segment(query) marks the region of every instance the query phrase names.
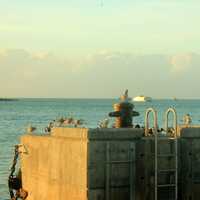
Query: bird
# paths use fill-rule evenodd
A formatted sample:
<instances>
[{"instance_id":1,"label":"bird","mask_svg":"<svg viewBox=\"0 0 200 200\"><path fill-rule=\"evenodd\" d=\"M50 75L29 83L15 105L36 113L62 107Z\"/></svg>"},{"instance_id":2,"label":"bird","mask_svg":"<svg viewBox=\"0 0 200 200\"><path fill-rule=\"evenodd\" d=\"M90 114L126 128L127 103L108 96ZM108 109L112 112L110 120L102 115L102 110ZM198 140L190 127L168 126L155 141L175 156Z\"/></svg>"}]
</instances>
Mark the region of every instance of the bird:
<instances>
[{"instance_id":1,"label":"bird","mask_svg":"<svg viewBox=\"0 0 200 200\"><path fill-rule=\"evenodd\" d=\"M191 118L190 114L186 114L183 118L184 125L189 126L192 122L192 116Z\"/></svg>"},{"instance_id":2,"label":"bird","mask_svg":"<svg viewBox=\"0 0 200 200\"><path fill-rule=\"evenodd\" d=\"M123 95L120 96L120 100L124 102L130 101L131 99L128 95L128 89L126 89Z\"/></svg>"},{"instance_id":3,"label":"bird","mask_svg":"<svg viewBox=\"0 0 200 200\"><path fill-rule=\"evenodd\" d=\"M73 122L74 120L71 116L70 118L66 118L63 123L65 125L71 125Z\"/></svg>"},{"instance_id":4,"label":"bird","mask_svg":"<svg viewBox=\"0 0 200 200\"><path fill-rule=\"evenodd\" d=\"M52 122L51 121L45 129L45 132L48 133L50 133L53 127L54 127L54 123Z\"/></svg>"},{"instance_id":5,"label":"bird","mask_svg":"<svg viewBox=\"0 0 200 200\"><path fill-rule=\"evenodd\" d=\"M101 128L108 128L109 123L109 119L107 118L99 122L98 127Z\"/></svg>"},{"instance_id":6,"label":"bird","mask_svg":"<svg viewBox=\"0 0 200 200\"><path fill-rule=\"evenodd\" d=\"M30 125L29 125L26 130L27 130L28 133L33 133L37 128Z\"/></svg>"},{"instance_id":7,"label":"bird","mask_svg":"<svg viewBox=\"0 0 200 200\"><path fill-rule=\"evenodd\" d=\"M77 127L83 124L83 120L79 119L74 119L76 120L73 120L74 127Z\"/></svg>"}]
</instances>

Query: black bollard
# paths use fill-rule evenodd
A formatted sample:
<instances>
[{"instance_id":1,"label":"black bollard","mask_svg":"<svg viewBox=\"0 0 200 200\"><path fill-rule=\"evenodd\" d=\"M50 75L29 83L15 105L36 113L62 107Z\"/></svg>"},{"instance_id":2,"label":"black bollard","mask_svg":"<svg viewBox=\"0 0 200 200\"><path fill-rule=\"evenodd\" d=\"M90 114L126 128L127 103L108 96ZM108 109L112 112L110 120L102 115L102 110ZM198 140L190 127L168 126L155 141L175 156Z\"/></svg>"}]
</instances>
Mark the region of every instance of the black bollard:
<instances>
[{"instance_id":1,"label":"black bollard","mask_svg":"<svg viewBox=\"0 0 200 200\"><path fill-rule=\"evenodd\" d=\"M139 113L133 110L134 109L134 105L129 100L128 94L128 90L126 90L125 94L121 96L121 102L113 105L114 108L114 112L110 112L109 115L111 117L116 117L115 123L114 127L117 128L132 128L133 126L132 121L133 123L133 117L138 116L139 116Z\"/></svg>"}]
</instances>

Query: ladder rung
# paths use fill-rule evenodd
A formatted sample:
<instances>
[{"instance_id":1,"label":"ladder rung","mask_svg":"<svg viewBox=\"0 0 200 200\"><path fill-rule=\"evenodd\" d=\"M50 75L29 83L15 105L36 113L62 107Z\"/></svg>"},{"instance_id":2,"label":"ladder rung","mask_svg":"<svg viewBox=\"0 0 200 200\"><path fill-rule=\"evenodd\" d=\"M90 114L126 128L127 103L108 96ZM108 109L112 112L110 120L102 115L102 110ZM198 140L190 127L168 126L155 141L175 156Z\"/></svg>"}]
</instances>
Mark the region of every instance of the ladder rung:
<instances>
[{"instance_id":1,"label":"ladder rung","mask_svg":"<svg viewBox=\"0 0 200 200\"><path fill-rule=\"evenodd\" d=\"M175 187L177 185L173 184L164 184L160 185L156 185L159 187Z\"/></svg>"},{"instance_id":2,"label":"ladder rung","mask_svg":"<svg viewBox=\"0 0 200 200\"><path fill-rule=\"evenodd\" d=\"M156 156L161 157L175 157L177 155L175 154L159 154Z\"/></svg>"},{"instance_id":3,"label":"ladder rung","mask_svg":"<svg viewBox=\"0 0 200 200\"><path fill-rule=\"evenodd\" d=\"M165 169L163 170L159 170L157 171L161 173L170 172L176 172L176 169Z\"/></svg>"}]
</instances>

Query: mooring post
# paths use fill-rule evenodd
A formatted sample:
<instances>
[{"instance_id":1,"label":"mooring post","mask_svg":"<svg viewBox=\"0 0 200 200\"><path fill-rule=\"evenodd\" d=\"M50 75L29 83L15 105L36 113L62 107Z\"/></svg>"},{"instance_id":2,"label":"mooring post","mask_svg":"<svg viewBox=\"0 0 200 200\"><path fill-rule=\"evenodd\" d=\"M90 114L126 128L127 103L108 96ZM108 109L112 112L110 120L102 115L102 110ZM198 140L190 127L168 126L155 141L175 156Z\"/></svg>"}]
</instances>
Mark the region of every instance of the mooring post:
<instances>
[{"instance_id":1,"label":"mooring post","mask_svg":"<svg viewBox=\"0 0 200 200\"><path fill-rule=\"evenodd\" d=\"M120 98L121 102L117 103L113 105L114 109L114 112L110 112L109 115L111 117L116 117L114 128L131 128L133 127L132 120L133 122L133 117L138 116L139 116L139 113L133 110L134 108L134 107L133 103L129 101L128 92L128 90L126 90L124 96L123 94Z\"/></svg>"}]
</instances>

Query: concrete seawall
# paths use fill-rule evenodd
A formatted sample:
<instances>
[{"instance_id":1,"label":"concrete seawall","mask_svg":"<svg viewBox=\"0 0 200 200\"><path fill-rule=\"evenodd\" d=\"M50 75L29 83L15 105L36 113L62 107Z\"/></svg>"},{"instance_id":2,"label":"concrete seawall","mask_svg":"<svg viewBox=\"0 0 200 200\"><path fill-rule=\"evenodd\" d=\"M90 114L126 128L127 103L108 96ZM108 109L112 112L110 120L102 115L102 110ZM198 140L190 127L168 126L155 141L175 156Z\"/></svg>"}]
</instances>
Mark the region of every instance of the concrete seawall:
<instances>
[{"instance_id":1,"label":"concrete seawall","mask_svg":"<svg viewBox=\"0 0 200 200\"><path fill-rule=\"evenodd\" d=\"M22 179L23 181L23 187L27 189L29 193L28 200L41 200L82 199L87 199L87 190L84 189L87 188L87 160L85 159L87 156L87 139L81 138L79 141L75 138L70 138L66 139L61 137L41 136L37 136L27 135L22 137L22 143L26 145L27 150L27 154L23 154L21 164L23 175Z\"/></svg>"},{"instance_id":2,"label":"concrete seawall","mask_svg":"<svg viewBox=\"0 0 200 200\"><path fill-rule=\"evenodd\" d=\"M121 131L117 129L84 129L56 128L51 136L24 135L21 140L27 150L27 154L22 154L21 161L23 176L23 186L29 193L28 200L51 200L49 199L55 200L74 199L78 200L95 199L104 199L105 195L105 188L111 187L106 184L106 170L108 167L108 163L106 163L106 145L109 140L112 144L110 147L115 160L120 162L120 159L128 160L127 156L128 156L129 143L142 136L142 130L125 129ZM118 167L117 171L112 171L110 168L109 171L115 172L115 178L118 185L112 187L119 190L110 195L118 194L119 195L129 195L129 180L129 174L127 174L128 168L128 163L122 164L122 173L119 173L119 166L115 167L115 169ZM109 175L108 169L107 171L107 177ZM122 199L122 197L116 198L114 199Z\"/></svg>"},{"instance_id":3,"label":"concrete seawall","mask_svg":"<svg viewBox=\"0 0 200 200\"><path fill-rule=\"evenodd\" d=\"M28 134L21 137L21 142L24 146L26 153L21 154L21 161L23 188L29 192L28 200L111 200L154 200L154 137L144 137L144 129L97 129L75 128L54 128L52 135L42 136L32 135ZM180 138L178 139L179 149L178 156L179 154L179 182L178 186L179 190L179 199L188 200L199 200L200 190L200 127L190 128L180 127L179 132ZM166 154L172 154L174 150L172 138L167 138L159 143L159 153ZM171 169L174 162L174 157L169 158L163 158L159 160L160 167ZM169 194L174 192L171 188L167 190L161 190L160 199L174 199ZM165 174L167 175L159 178L162 183L167 183L171 174Z\"/></svg>"}]
</instances>

